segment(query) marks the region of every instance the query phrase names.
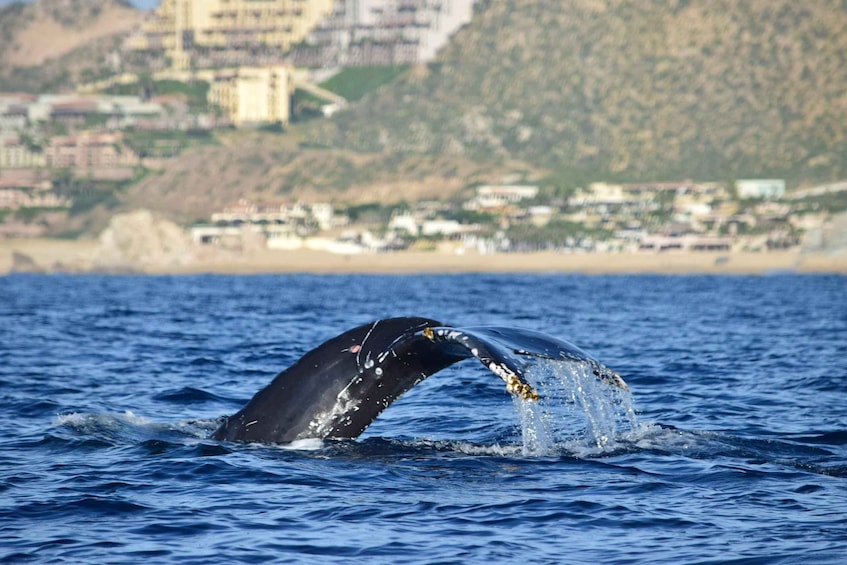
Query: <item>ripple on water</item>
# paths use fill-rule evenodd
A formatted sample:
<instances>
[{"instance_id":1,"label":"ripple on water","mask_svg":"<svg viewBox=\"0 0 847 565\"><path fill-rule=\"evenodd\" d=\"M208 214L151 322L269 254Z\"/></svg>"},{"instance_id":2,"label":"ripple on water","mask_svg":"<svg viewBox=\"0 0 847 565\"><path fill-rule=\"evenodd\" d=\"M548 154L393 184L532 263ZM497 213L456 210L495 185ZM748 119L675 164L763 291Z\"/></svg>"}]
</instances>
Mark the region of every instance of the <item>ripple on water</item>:
<instances>
[{"instance_id":1,"label":"ripple on water","mask_svg":"<svg viewBox=\"0 0 847 565\"><path fill-rule=\"evenodd\" d=\"M71 562L404 562L681 563L685 562L842 563L847 552L847 450L845 339L847 306L843 277L610 277L502 275L326 276L244 277L0 277L0 518L4 561ZM222 415L234 412L277 373L311 347L351 327L382 316L422 315L461 325L520 325L573 341L625 375L633 396L608 388L583 370L537 366L531 375L543 398L538 404L513 403L499 382L474 363L461 363L425 381L396 403L357 441L313 441L285 446L243 445L208 440Z\"/></svg>"}]
</instances>

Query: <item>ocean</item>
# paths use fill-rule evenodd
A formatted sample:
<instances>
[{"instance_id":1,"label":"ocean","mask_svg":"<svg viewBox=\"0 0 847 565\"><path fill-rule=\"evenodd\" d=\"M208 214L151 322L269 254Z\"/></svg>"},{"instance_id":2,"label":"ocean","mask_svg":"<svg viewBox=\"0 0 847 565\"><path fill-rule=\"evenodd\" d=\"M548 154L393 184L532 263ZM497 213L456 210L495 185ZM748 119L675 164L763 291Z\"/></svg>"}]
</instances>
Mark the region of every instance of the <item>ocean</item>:
<instances>
[{"instance_id":1,"label":"ocean","mask_svg":"<svg viewBox=\"0 0 847 565\"><path fill-rule=\"evenodd\" d=\"M266 563L696 563L847 563L847 277L777 273L766 276L407 275L141 276L12 275L0 278L0 559L9 563ZM537 330L574 343L623 376L631 392L613 392L557 362L541 364L532 373L542 398L536 405L511 398L502 381L475 360L465 360L427 379L391 406L355 441L302 440L292 445L237 444L207 439L223 416L235 412L282 369L325 340L373 319L423 315L457 326L512 326Z\"/></svg>"}]
</instances>

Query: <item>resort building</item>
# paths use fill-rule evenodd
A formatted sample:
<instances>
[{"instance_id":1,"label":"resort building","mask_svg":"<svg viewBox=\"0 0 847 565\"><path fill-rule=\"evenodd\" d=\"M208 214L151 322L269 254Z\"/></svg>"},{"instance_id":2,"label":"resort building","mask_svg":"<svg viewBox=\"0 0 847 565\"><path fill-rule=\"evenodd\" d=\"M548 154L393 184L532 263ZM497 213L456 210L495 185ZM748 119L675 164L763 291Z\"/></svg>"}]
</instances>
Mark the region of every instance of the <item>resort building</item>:
<instances>
[{"instance_id":1,"label":"resort building","mask_svg":"<svg viewBox=\"0 0 847 565\"><path fill-rule=\"evenodd\" d=\"M282 54L304 39L320 20L331 13L335 0L163 0L144 25L141 33L131 38L128 44L130 48L139 51L162 52L171 62L172 68L181 69L226 65L255 64L259 61L279 62Z\"/></svg>"},{"instance_id":2,"label":"resort building","mask_svg":"<svg viewBox=\"0 0 847 565\"><path fill-rule=\"evenodd\" d=\"M132 150L123 143L123 136L121 132L109 133L82 132L78 134L53 137L50 142L44 150L44 156L47 167L55 168L88 169L130 168L139 164L140 159Z\"/></svg>"},{"instance_id":3,"label":"resort building","mask_svg":"<svg viewBox=\"0 0 847 565\"><path fill-rule=\"evenodd\" d=\"M736 190L740 199L777 199L782 197L785 193L786 185L784 179L744 179L736 181Z\"/></svg>"},{"instance_id":4,"label":"resort building","mask_svg":"<svg viewBox=\"0 0 847 565\"><path fill-rule=\"evenodd\" d=\"M335 0L332 14L321 22L292 53L293 62L298 66L320 67L412 64L433 60L439 49L447 43L452 35L471 20L475 0Z\"/></svg>"},{"instance_id":5,"label":"resort building","mask_svg":"<svg viewBox=\"0 0 847 565\"><path fill-rule=\"evenodd\" d=\"M294 91L294 82L290 67L279 65L266 67L243 67L218 73L210 87L208 97L209 103L220 107L227 113L233 125L238 127L274 123L288 124L290 118L291 98Z\"/></svg>"},{"instance_id":6,"label":"resort building","mask_svg":"<svg viewBox=\"0 0 847 565\"><path fill-rule=\"evenodd\" d=\"M6 134L0 136L0 169L16 169L37 168L44 167L46 163L44 155L40 149L27 145L18 134Z\"/></svg>"}]
</instances>

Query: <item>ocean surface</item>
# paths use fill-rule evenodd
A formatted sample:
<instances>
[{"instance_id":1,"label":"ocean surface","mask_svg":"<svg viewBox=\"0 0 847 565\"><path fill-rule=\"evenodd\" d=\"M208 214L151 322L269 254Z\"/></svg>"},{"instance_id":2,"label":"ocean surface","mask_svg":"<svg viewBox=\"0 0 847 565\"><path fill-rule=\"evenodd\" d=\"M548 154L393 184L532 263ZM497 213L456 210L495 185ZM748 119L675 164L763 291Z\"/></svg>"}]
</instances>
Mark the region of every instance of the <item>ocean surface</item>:
<instances>
[{"instance_id":1,"label":"ocean surface","mask_svg":"<svg viewBox=\"0 0 847 565\"><path fill-rule=\"evenodd\" d=\"M847 563L847 277L777 274L768 276L592 276L570 275L329 276L187 276L173 277L18 275L0 277L0 562L133 563L326 563ZM369 320L418 314L458 326L503 325L538 330L574 343L623 376L631 392L612 391L568 366L548 361L531 370L543 400L533 404L511 398L502 381L473 359L431 376L386 410L357 441L302 441L288 446L226 443L207 439L223 415L235 412L282 369L325 340Z\"/></svg>"}]
</instances>

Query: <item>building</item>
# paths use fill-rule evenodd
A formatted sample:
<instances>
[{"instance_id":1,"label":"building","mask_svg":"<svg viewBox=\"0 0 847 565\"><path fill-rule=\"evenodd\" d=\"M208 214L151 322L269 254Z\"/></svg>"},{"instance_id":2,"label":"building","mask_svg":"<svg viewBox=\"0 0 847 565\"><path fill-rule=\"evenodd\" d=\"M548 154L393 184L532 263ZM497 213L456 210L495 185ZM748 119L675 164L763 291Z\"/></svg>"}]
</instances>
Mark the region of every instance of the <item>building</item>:
<instances>
[{"instance_id":1,"label":"building","mask_svg":"<svg viewBox=\"0 0 847 565\"><path fill-rule=\"evenodd\" d=\"M8 134L6 135L0 135L0 169L18 169L39 168L45 166L46 163L44 155L38 148L30 146L23 141L19 135L15 134Z\"/></svg>"},{"instance_id":2,"label":"building","mask_svg":"<svg viewBox=\"0 0 847 565\"><path fill-rule=\"evenodd\" d=\"M782 197L785 193L786 186L784 179L742 179L735 182L739 199L777 199Z\"/></svg>"},{"instance_id":3,"label":"building","mask_svg":"<svg viewBox=\"0 0 847 565\"><path fill-rule=\"evenodd\" d=\"M127 46L137 51L160 52L169 58L173 67L179 69L225 65L254 64L258 61L279 62L282 54L304 39L323 17L331 13L334 0L163 0L144 25L141 32L130 39Z\"/></svg>"},{"instance_id":4,"label":"building","mask_svg":"<svg viewBox=\"0 0 847 565\"><path fill-rule=\"evenodd\" d=\"M0 210L16 210L24 208L40 208L47 209L70 208L72 203L70 199L49 192L33 193L23 190L10 189L4 188L3 182L0 180Z\"/></svg>"},{"instance_id":5,"label":"building","mask_svg":"<svg viewBox=\"0 0 847 565\"><path fill-rule=\"evenodd\" d=\"M502 210L516 204L521 201L535 198L538 194L539 190L537 186L525 185L485 185L477 188L475 197L465 205L465 208L471 210Z\"/></svg>"},{"instance_id":6,"label":"building","mask_svg":"<svg viewBox=\"0 0 847 565\"><path fill-rule=\"evenodd\" d=\"M409 212L405 212L393 215L388 224L388 229L395 232L400 231L405 232L413 236L417 236L420 230L419 221L416 216Z\"/></svg>"},{"instance_id":7,"label":"building","mask_svg":"<svg viewBox=\"0 0 847 565\"><path fill-rule=\"evenodd\" d=\"M98 133L84 132L74 135L53 137L44 151L46 166L55 168L102 169L132 167L140 163L139 157L128 147L123 144L122 133Z\"/></svg>"},{"instance_id":8,"label":"building","mask_svg":"<svg viewBox=\"0 0 847 565\"><path fill-rule=\"evenodd\" d=\"M52 185L49 175L42 170L28 169L30 170L0 171L0 210L15 210L23 208L67 208L71 206L71 201L67 198L60 196L50 191Z\"/></svg>"},{"instance_id":9,"label":"building","mask_svg":"<svg viewBox=\"0 0 847 565\"><path fill-rule=\"evenodd\" d=\"M218 106L226 112L234 126L247 126L279 122L285 124L289 123L291 108L291 100L294 90L293 76L290 67L278 65L266 67L244 67L219 73L210 87L208 98L210 103Z\"/></svg>"},{"instance_id":10,"label":"building","mask_svg":"<svg viewBox=\"0 0 847 565\"><path fill-rule=\"evenodd\" d=\"M298 66L320 67L411 64L430 61L457 30L471 21L475 0L335 0L332 14L321 22L292 53L294 63Z\"/></svg>"},{"instance_id":11,"label":"building","mask_svg":"<svg viewBox=\"0 0 847 565\"><path fill-rule=\"evenodd\" d=\"M0 132L7 131L18 131L22 130L26 127L28 118L26 106L21 104L4 104L0 100Z\"/></svg>"}]
</instances>

